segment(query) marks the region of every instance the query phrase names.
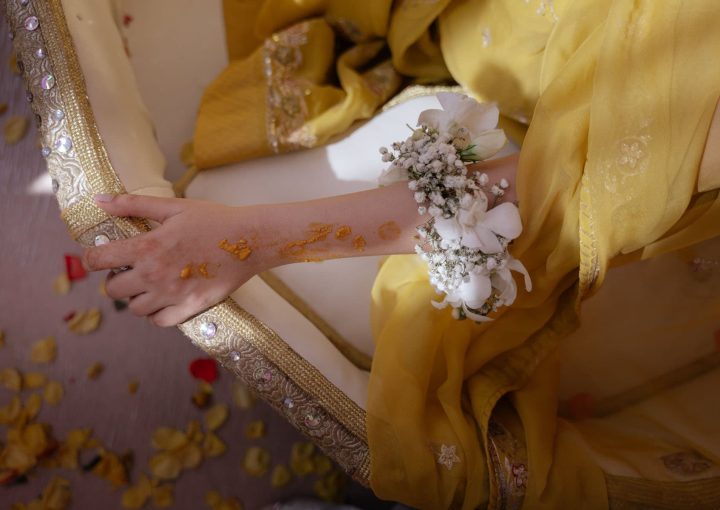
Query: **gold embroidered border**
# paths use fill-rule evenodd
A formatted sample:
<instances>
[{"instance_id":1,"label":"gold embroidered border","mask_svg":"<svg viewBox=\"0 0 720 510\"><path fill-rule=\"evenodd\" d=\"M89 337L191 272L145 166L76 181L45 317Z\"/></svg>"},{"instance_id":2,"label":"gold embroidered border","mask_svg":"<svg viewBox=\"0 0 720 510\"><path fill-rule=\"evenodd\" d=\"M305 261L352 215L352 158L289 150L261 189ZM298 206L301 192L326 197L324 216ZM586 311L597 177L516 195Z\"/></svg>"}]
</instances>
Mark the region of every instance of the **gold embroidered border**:
<instances>
[{"instance_id":1,"label":"gold embroidered border","mask_svg":"<svg viewBox=\"0 0 720 510\"><path fill-rule=\"evenodd\" d=\"M302 432L310 437L357 480L367 486L369 478L369 456L365 427L365 412L329 381L314 367L296 353L275 333L232 301L227 300L183 324L179 327L197 345L226 365L243 378L278 409L286 408L285 416ZM61 107L64 114L62 125L72 139L72 149L65 159L78 168L76 177L84 181L77 188L79 199L67 202L62 215L72 233L84 246L92 246L96 235L103 234L112 239L124 238L147 231L147 226L143 220L109 218L92 203L92 194L125 192L111 164L99 133L87 95L84 79L64 15L61 0L32 0L25 6L13 0L3 5L19 52L26 57L25 75L29 87L37 89L38 72L31 76L30 71L39 67L29 53L43 45L48 55L42 60L45 72L48 60L56 81L51 93L34 100L33 107L41 119L51 119L55 108ZM294 403L289 406L278 400L283 394L264 392L262 385L244 370L252 367L254 363L267 365L277 375L273 378L284 383L280 386ZM38 16L39 28L29 31L23 29L23 22L31 15ZM44 130L43 135L48 146L54 144L57 131ZM204 326L211 323L217 328L217 335L207 336ZM68 182L59 182L59 197Z\"/></svg>"},{"instance_id":2,"label":"gold embroidered border","mask_svg":"<svg viewBox=\"0 0 720 510\"><path fill-rule=\"evenodd\" d=\"M579 300L583 299L595 284L600 274L600 266L591 195L587 174L584 174L581 181L580 211L579 226L580 258L579 278L580 284Z\"/></svg>"}]
</instances>

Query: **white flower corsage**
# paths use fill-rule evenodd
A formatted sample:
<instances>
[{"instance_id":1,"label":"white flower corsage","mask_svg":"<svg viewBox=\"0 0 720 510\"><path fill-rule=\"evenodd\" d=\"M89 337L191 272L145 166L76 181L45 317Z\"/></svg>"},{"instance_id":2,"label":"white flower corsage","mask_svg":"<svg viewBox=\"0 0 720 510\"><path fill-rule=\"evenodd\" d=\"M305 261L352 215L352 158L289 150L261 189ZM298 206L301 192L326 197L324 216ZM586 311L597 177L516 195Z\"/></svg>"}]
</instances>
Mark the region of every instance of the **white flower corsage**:
<instances>
[{"instance_id":1,"label":"white flower corsage","mask_svg":"<svg viewBox=\"0 0 720 510\"><path fill-rule=\"evenodd\" d=\"M443 109L422 111L418 119L418 127L406 141L392 144L392 151L381 147L382 160L391 163L378 180L382 186L406 179L422 214L430 213L431 218L417 229L424 242L416 246L416 252L429 264L430 282L438 292L446 295L441 302L431 302L440 309L450 305L456 318L469 318L479 322L491 320L488 315L499 307L513 303L518 292L511 271L524 274L526 290L531 291L531 280L525 267L508 253L508 244L521 234L522 226L517 205L510 203L499 203L509 185L504 179L490 186L487 174L468 171L467 164L491 158L507 143L504 132L497 128L499 112L495 105L479 103L466 95L453 93L439 93L437 97Z\"/></svg>"}]
</instances>

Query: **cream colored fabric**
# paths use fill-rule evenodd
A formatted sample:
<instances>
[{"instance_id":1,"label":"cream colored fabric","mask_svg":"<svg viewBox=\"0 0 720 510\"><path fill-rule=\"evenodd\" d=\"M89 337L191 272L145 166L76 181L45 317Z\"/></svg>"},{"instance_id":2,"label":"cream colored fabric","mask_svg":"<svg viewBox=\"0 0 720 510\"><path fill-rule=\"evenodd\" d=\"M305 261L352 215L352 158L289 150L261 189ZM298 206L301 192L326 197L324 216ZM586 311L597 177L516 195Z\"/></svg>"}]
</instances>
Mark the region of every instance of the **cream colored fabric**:
<instances>
[{"instance_id":1,"label":"cream colored fabric","mask_svg":"<svg viewBox=\"0 0 720 510\"><path fill-rule=\"evenodd\" d=\"M89 97L98 126L112 164L128 192L163 197L174 196L171 185L164 177L165 160L155 141L153 123L140 95L132 68L127 58L122 39L115 20L116 3L109 0L63 0L63 8L85 79Z\"/></svg>"}]
</instances>

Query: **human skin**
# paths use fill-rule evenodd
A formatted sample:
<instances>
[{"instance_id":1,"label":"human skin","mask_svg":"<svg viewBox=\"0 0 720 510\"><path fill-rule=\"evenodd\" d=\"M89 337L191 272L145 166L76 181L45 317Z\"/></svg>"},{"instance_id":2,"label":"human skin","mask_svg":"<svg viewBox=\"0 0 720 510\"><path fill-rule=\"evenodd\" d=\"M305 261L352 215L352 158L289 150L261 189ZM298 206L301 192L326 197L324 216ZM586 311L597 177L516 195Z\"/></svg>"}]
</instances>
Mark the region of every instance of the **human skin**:
<instances>
[{"instance_id":1,"label":"human skin","mask_svg":"<svg viewBox=\"0 0 720 510\"><path fill-rule=\"evenodd\" d=\"M418 215L418 206L406 184L402 182L383 188L309 201L278 204L234 207L209 202L124 195L95 197L97 205L113 216L146 218L159 224L153 231L135 237L88 249L84 253L83 262L89 271L98 271L127 266L132 269L108 276L106 294L115 299L130 299L129 309L136 315L148 317L152 323L163 327L176 325L222 300L254 275L281 265L298 262L316 262L329 259L359 256L413 253L418 240L415 228L429 218ZM487 173L492 185L505 178L510 184L503 201L515 201L514 182L518 159L516 155L472 165L472 169ZM207 269L201 273L192 269L202 265Z\"/></svg>"}]
</instances>

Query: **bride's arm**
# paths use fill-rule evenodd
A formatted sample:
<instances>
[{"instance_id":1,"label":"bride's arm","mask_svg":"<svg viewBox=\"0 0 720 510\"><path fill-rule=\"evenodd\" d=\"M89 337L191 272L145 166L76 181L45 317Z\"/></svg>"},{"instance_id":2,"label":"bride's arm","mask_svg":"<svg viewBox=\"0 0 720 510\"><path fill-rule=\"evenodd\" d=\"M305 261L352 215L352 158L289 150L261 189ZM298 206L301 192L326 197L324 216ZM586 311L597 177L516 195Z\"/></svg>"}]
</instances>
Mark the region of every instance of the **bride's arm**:
<instances>
[{"instance_id":1,"label":"bride's arm","mask_svg":"<svg viewBox=\"0 0 720 510\"><path fill-rule=\"evenodd\" d=\"M282 204L233 207L213 203L179 199L165 199L128 195L95 197L98 205L111 215L143 217L158 222L160 226L146 234L87 250L83 260L89 270L96 271L127 266L131 269L110 277L106 286L107 295L116 299L131 298L129 309L138 316L149 316L154 323L163 326L174 325L220 301L254 275L277 266L298 262L317 262L329 259L358 256L412 253L417 242L415 228L427 219L418 215L418 206L405 182L382 188L316 200ZM504 178L512 183L505 200L514 200L513 183L517 158L512 157L482 163L476 168L487 172L494 183Z\"/></svg>"}]
</instances>

